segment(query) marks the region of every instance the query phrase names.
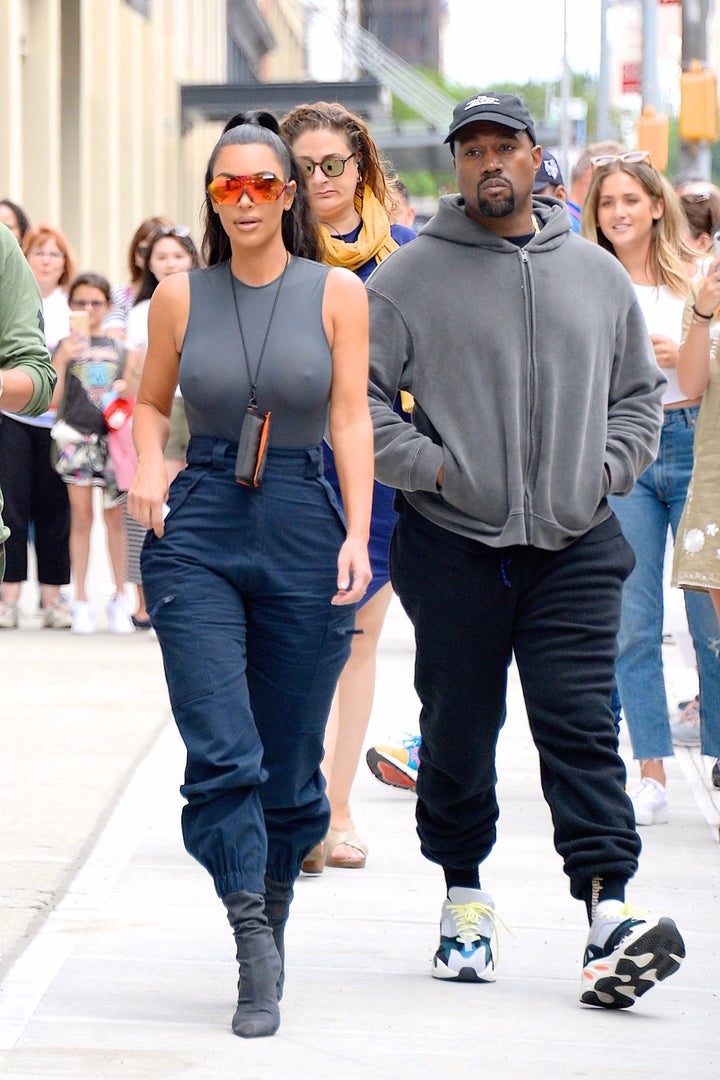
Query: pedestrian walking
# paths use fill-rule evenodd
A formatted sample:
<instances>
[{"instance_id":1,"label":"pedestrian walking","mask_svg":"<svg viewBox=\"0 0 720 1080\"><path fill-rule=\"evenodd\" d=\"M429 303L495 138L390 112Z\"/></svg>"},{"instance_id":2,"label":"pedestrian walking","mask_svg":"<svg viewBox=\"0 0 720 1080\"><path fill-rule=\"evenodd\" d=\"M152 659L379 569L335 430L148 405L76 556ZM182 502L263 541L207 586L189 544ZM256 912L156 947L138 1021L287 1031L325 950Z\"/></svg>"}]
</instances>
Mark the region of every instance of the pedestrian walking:
<instances>
[{"instance_id":1,"label":"pedestrian walking","mask_svg":"<svg viewBox=\"0 0 720 1080\"><path fill-rule=\"evenodd\" d=\"M626 270L646 320L655 357L667 380L663 396L663 424L659 452L625 499L611 498L611 505L634 552L635 566L623 588L617 671L618 688L641 781L630 790L638 826L664 825L670 819L664 758L673 755L673 731L668 710L662 652L664 596L663 569L669 530L675 539L692 472L695 430L701 397L688 398L678 381L677 367L684 308L692 277L697 274L696 252L683 242L684 216L672 186L653 165L646 150L620 154L594 157L595 171L583 212L583 234L612 253ZM711 601L706 593L685 591L684 601L699 674L699 726L681 715L676 725L682 730L708 728L707 744L716 743L716 756L720 755L720 666L717 654L717 622Z\"/></svg>"},{"instance_id":2,"label":"pedestrian walking","mask_svg":"<svg viewBox=\"0 0 720 1080\"><path fill-rule=\"evenodd\" d=\"M0 229L0 407L6 408L15 414L38 415L49 407L56 380L56 375L45 343L42 312L42 299L37 282L13 234L8 229ZM2 519L3 497L0 489L0 582L2 582L5 568L5 544L10 532Z\"/></svg>"},{"instance_id":3,"label":"pedestrian walking","mask_svg":"<svg viewBox=\"0 0 720 1080\"><path fill-rule=\"evenodd\" d=\"M390 216L395 205L380 153L364 121L339 104L322 102L297 106L284 118L281 129L296 155L306 181L310 204L320 222L323 260L330 265L348 267L365 282L376 267L402 245L415 239L414 231L405 226L392 224ZM373 579L366 595L359 604L351 654L339 680L326 732L323 771L327 781L331 813L329 834L302 864L304 872L319 873L327 866L355 869L364 868L369 847L356 833L349 801L373 705L378 642L392 595L388 564L389 544L395 520L392 489L375 482L369 546ZM325 474L337 494L341 496L332 450L324 445Z\"/></svg>"},{"instance_id":4,"label":"pedestrian walking","mask_svg":"<svg viewBox=\"0 0 720 1080\"><path fill-rule=\"evenodd\" d=\"M720 251L709 261L707 273L687 301L683 321L683 341L679 350L677 370L679 386L690 397L702 396L695 434L693 471L682 516L678 526L671 583L688 590L707 590L720 621L720 453ZM700 747L703 754L715 758L711 772L712 785L720 789L720 731L703 717L700 727ZM720 232L720 218L714 226L713 234Z\"/></svg>"},{"instance_id":5,"label":"pedestrian walking","mask_svg":"<svg viewBox=\"0 0 720 1080\"><path fill-rule=\"evenodd\" d=\"M581 1002L623 1009L677 969L685 951L674 921L640 912L626 904L625 887L637 868L640 846L610 706L622 585L633 564L633 555L607 502L608 493L626 494L657 451L664 379L654 362L643 318L627 275L606 253L573 234L565 206L531 196L542 154L527 107L514 95L481 91L455 108L448 136L459 194L441 198L437 213L418 238L377 269L368 285L371 316L371 401L378 479L398 489L398 518L390 553L391 581L416 630L416 688L422 704L416 814L422 853L442 868L447 891L432 974L441 980L494 981L494 899L481 885L479 868L495 845L497 817L495 746L505 716L507 671L514 653L559 852L574 897L584 903L590 925L582 966ZM406 424L391 408L399 388L414 394L413 422Z\"/></svg>"},{"instance_id":6,"label":"pedestrian walking","mask_svg":"<svg viewBox=\"0 0 720 1080\"><path fill-rule=\"evenodd\" d=\"M318 263L317 227L296 162L270 113L233 116L213 151L207 167L203 250L208 268L166 277L157 287L150 306L149 343L133 425L139 465L129 497L130 511L150 530L141 562L148 607L162 650L174 716L188 751L182 820L185 846L211 874L235 935L240 976L233 1032L244 1037L271 1035L278 1029L284 973L284 928L303 857L328 832L329 812L320 766L324 729L337 679L349 653L356 607L371 579L367 548L372 486L372 437L367 398L367 299L362 283L351 272ZM178 376L191 432L187 466L168 487L163 451ZM335 452L346 522L322 473L322 439L327 425Z\"/></svg>"},{"instance_id":7,"label":"pedestrian walking","mask_svg":"<svg viewBox=\"0 0 720 1080\"><path fill-rule=\"evenodd\" d=\"M125 594L127 555L127 542L123 515L125 498L118 486L108 443L109 428L106 418L112 408L126 424L130 422L129 407L126 401L123 415L118 414L118 401L126 398L128 391L125 348L121 343L103 332L103 322L110 307L111 285L102 275L88 271L76 277L70 286L68 297L71 312L84 314L85 334L74 328L59 344L53 357L58 374L58 419L52 430L55 468L66 484L71 508L70 553L74 592L71 629L74 633L89 634L95 631L94 616L86 589L91 533L94 515L93 488L101 488L103 495L103 515L115 592L107 605L108 626L112 633L132 633L134 629Z\"/></svg>"},{"instance_id":8,"label":"pedestrian walking","mask_svg":"<svg viewBox=\"0 0 720 1080\"><path fill-rule=\"evenodd\" d=\"M5 520L11 531L6 546L7 566L0 607L0 628L13 629L18 627L20 592L28 570L28 543L31 538L35 550L43 627L60 630L71 627L70 603L60 588L69 583L71 571L69 553L70 510L66 488L51 464L51 430L56 418L55 401L40 416L18 415L4 408L0 417L0 484L5 494ZM44 223L30 229L24 238L23 249L41 291L46 344L51 353L69 330L68 285L75 276L75 258L67 239L58 227Z\"/></svg>"}]
</instances>

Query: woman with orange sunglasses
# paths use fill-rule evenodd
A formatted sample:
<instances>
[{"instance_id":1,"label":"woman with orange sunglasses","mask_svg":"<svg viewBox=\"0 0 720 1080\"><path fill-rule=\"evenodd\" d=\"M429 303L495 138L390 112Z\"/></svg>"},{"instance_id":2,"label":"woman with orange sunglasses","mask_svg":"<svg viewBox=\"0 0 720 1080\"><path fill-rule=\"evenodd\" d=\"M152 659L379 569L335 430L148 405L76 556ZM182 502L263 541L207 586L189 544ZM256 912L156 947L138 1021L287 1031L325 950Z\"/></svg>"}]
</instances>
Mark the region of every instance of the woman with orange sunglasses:
<instances>
[{"instance_id":1,"label":"woman with orange sunglasses","mask_svg":"<svg viewBox=\"0 0 720 1080\"><path fill-rule=\"evenodd\" d=\"M148 348L133 426L140 465L128 499L131 512L150 530L141 561L148 609L161 646L174 715L187 749L182 822L186 849L210 871L235 936L241 981L232 1031L243 1037L270 1035L277 1031L283 980L283 931L302 858L328 832L329 810L320 768L325 724L337 679L350 651L356 602L364 595L371 577L367 549L373 474L372 435L367 401L368 321L365 289L352 272L319 264L314 222L295 161L270 113L233 116L213 152L207 168L203 250L208 268L170 276L159 283L150 305ZM163 455L174 391L179 379L191 433L187 465L168 491ZM327 426L334 446L346 520L323 476L321 443Z\"/></svg>"}]
</instances>

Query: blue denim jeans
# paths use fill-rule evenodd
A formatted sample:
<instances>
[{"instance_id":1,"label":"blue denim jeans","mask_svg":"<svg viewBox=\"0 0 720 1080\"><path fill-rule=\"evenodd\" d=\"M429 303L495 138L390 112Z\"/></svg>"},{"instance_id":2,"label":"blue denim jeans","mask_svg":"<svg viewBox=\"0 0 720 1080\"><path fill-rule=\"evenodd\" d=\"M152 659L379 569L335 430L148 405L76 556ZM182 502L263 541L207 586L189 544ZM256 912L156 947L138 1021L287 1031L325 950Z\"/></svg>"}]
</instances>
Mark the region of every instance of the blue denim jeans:
<instances>
[{"instance_id":1,"label":"blue denim jeans","mask_svg":"<svg viewBox=\"0 0 720 1080\"><path fill-rule=\"evenodd\" d=\"M668 525L675 537L683 508L692 471L694 430L699 406L666 410L657 460L639 478L629 497L609 500L635 553L636 565L623 587L621 624L618 640L617 682L636 760L669 757L673 754L662 658L663 598L663 567ZM711 756L720 757L720 667L717 621L709 594L685 590L684 596L689 628L693 640L699 672L702 752Z\"/></svg>"},{"instance_id":2,"label":"blue denim jeans","mask_svg":"<svg viewBox=\"0 0 720 1080\"><path fill-rule=\"evenodd\" d=\"M211 873L219 897L236 891L265 892L265 874L280 882L293 882L308 851L326 835L330 811L320 770L325 725L337 680L351 649L355 609L329 603L336 590L338 552L346 534L333 492L323 477L321 448L270 450L262 486L255 491L234 481L235 445L206 438L192 438L188 450L188 465L171 485L164 537L149 533L142 554L142 569L147 605L161 647L173 713L187 750L182 823L186 849Z\"/></svg>"}]
</instances>

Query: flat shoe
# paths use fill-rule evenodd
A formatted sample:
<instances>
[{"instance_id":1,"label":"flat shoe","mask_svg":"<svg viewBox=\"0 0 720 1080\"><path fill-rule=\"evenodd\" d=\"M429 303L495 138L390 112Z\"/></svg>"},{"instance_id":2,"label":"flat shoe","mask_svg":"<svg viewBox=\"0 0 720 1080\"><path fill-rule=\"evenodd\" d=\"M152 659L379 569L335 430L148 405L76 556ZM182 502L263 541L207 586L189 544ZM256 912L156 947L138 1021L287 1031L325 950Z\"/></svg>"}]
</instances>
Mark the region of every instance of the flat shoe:
<instances>
[{"instance_id":1,"label":"flat shoe","mask_svg":"<svg viewBox=\"0 0 720 1080\"><path fill-rule=\"evenodd\" d=\"M368 849L367 845L357 837L354 827L351 822L350 828L344 830L330 829L326 838L327 850L327 856L325 860L325 865L337 868L365 868ZM344 857L335 855L336 850L342 845L346 845L358 853L357 857Z\"/></svg>"},{"instance_id":2,"label":"flat shoe","mask_svg":"<svg viewBox=\"0 0 720 1080\"><path fill-rule=\"evenodd\" d=\"M302 872L309 875L317 875L322 874L326 862L327 844L324 839L322 842L314 846L303 861L301 865Z\"/></svg>"}]
</instances>

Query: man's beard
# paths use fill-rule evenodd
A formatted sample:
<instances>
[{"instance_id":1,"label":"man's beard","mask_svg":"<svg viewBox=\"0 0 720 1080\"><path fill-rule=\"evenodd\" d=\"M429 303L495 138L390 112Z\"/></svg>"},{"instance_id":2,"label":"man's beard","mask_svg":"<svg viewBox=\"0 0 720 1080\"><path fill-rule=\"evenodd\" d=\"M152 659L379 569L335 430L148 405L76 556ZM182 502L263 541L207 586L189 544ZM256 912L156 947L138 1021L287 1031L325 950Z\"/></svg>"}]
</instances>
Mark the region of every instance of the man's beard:
<instances>
[{"instance_id":1,"label":"man's beard","mask_svg":"<svg viewBox=\"0 0 720 1080\"><path fill-rule=\"evenodd\" d=\"M515 198L514 193L511 188L507 197L490 200L483 198L479 185L478 190L478 210L481 215L488 218L501 218L509 215L513 213L515 209Z\"/></svg>"}]
</instances>

